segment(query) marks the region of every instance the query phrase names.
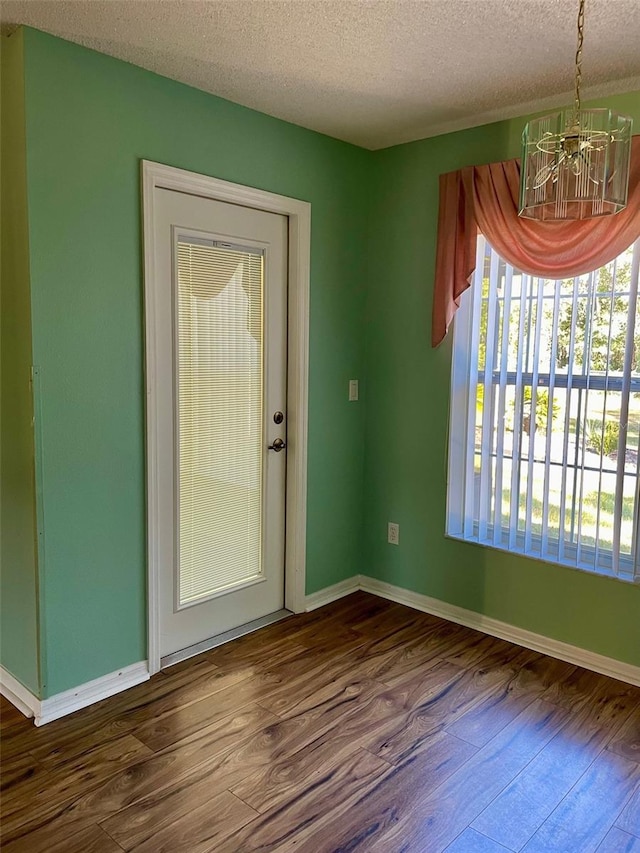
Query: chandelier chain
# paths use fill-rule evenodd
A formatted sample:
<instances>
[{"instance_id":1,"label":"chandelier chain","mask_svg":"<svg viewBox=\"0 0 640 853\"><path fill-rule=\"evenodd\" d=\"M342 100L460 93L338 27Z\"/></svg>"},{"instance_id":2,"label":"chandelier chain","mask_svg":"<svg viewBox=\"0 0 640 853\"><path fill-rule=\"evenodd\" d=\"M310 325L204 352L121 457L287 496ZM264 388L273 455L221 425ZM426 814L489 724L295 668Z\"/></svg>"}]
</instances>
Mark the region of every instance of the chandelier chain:
<instances>
[{"instance_id":1,"label":"chandelier chain","mask_svg":"<svg viewBox=\"0 0 640 853\"><path fill-rule=\"evenodd\" d=\"M578 34L577 37L577 47L575 57L575 102L576 120L581 108L580 90L582 75L582 54L584 35L584 22L585 0L580 0L577 23Z\"/></svg>"}]
</instances>

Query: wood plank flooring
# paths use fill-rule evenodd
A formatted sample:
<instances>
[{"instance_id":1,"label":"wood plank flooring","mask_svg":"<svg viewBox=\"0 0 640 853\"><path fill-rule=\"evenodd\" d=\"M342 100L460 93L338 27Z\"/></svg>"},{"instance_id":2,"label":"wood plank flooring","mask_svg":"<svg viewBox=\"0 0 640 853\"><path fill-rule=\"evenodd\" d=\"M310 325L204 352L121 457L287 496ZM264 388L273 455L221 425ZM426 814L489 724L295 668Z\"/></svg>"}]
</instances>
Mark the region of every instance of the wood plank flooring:
<instances>
[{"instance_id":1,"label":"wood plank flooring","mask_svg":"<svg viewBox=\"0 0 640 853\"><path fill-rule=\"evenodd\" d=\"M294 617L168 669L147 683L37 730L3 699L1 706L1 768L2 850L6 853L241 853L294 850L309 853L506 853L640 853L640 689L363 593L357 593L312 613Z\"/></svg>"}]
</instances>

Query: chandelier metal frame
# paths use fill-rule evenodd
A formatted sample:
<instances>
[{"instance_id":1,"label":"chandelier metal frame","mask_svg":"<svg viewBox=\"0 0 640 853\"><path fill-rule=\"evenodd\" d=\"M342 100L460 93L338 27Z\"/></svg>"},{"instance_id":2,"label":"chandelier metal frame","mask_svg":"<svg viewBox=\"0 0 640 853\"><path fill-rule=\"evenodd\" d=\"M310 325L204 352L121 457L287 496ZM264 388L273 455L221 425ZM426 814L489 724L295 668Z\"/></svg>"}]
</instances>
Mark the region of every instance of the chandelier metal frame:
<instances>
[{"instance_id":1,"label":"chandelier metal frame","mask_svg":"<svg viewBox=\"0 0 640 853\"><path fill-rule=\"evenodd\" d=\"M609 109L581 109L582 62L584 37L585 0L579 0L575 62L575 93L573 107L532 120L523 129L519 215L526 218L550 221L582 219L617 213L626 206L627 201L632 119Z\"/></svg>"}]
</instances>

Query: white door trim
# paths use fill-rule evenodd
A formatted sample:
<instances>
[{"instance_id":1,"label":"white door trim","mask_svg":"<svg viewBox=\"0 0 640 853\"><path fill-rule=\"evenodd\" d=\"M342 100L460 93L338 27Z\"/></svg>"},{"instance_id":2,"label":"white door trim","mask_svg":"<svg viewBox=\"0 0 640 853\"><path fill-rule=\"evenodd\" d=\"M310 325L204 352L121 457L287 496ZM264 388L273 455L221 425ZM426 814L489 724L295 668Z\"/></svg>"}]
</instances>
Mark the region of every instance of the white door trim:
<instances>
[{"instance_id":1,"label":"white door trim","mask_svg":"<svg viewBox=\"0 0 640 853\"><path fill-rule=\"evenodd\" d=\"M288 216L288 350L285 592L285 608L297 613L305 611L308 379L310 256L311 207L310 203L160 164L142 160L142 177L144 262L146 431L148 586L148 653L149 671L152 675L160 669L159 572L157 534L160 524L158 508L158 459L157 426L160 416L157 410L157 353L160 343L155 336L156 298L154 259L154 192L156 188L168 189Z\"/></svg>"}]
</instances>

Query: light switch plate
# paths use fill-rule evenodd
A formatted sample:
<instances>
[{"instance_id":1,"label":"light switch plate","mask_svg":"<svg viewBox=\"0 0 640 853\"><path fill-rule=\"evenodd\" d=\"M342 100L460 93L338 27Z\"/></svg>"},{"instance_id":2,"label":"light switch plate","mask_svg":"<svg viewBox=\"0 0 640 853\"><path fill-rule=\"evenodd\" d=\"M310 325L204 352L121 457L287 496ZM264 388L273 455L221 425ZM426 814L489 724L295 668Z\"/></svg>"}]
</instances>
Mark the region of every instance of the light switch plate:
<instances>
[{"instance_id":1,"label":"light switch plate","mask_svg":"<svg viewBox=\"0 0 640 853\"><path fill-rule=\"evenodd\" d=\"M359 397L359 383L357 379L350 379L349 382L349 401L358 401Z\"/></svg>"}]
</instances>

